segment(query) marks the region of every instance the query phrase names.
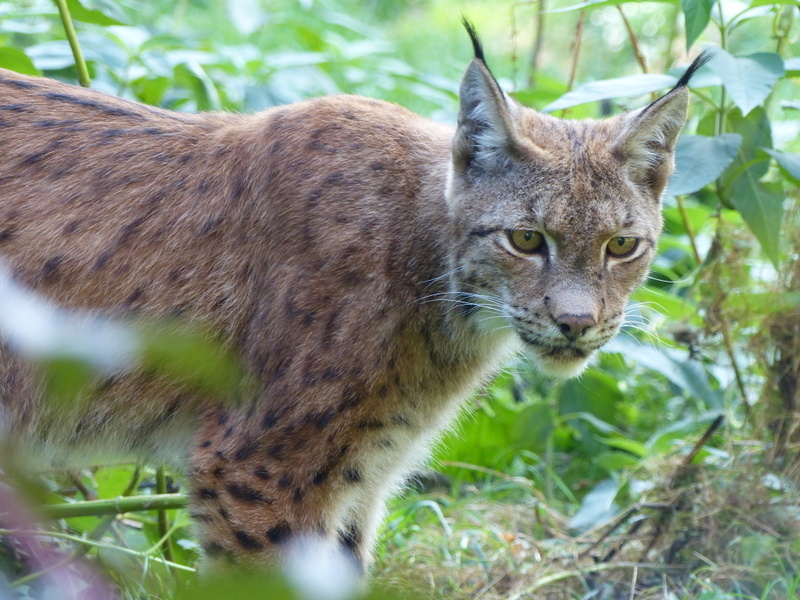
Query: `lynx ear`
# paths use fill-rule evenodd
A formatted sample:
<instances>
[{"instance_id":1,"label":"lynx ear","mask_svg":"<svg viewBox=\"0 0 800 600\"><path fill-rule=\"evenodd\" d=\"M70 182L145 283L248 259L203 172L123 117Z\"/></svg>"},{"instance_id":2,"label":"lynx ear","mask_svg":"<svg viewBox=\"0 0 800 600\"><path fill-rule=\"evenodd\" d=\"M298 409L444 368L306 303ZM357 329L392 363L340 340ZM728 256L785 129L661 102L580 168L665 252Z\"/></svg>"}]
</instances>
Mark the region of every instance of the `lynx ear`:
<instances>
[{"instance_id":1,"label":"lynx ear","mask_svg":"<svg viewBox=\"0 0 800 600\"><path fill-rule=\"evenodd\" d=\"M626 165L631 180L649 191L655 199L659 199L668 179L674 169L674 149L679 134L686 120L688 109L688 91L684 85L673 90L648 106L623 116L621 131L614 145L614 153L621 158Z\"/></svg>"},{"instance_id":2,"label":"lynx ear","mask_svg":"<svg viewBox=\"0 0 800 600\"><path fill-rule=\"evenodd\" d=\"M702 52L685 71L671 91L646 107L622 117L620 133L614 145L614 153L625 162L632 180L650 191L655 199L659 199L674 166L674 149L679 134L687 118L689 95L687 86L693 75L714 56L714 49L707 49Z\"/></svg>"},{"instance_id":3,"label":"lynx ear","mask_svg":"<svg viewBox=\"0 0 800 600\"><path fill-rule=\"evenodd\" d=\"M457 129L453 144L453 154L454 164L457 170L478 169L487 172L507 168L514 158L516 145L511 116L516 107L504 94L485 63L482 48L475 32L471 25L465 20L464 24L472 40L475 51L475 57L469 65L461 83L460 92L460 106Z\"/></svg>"}]
</instances>

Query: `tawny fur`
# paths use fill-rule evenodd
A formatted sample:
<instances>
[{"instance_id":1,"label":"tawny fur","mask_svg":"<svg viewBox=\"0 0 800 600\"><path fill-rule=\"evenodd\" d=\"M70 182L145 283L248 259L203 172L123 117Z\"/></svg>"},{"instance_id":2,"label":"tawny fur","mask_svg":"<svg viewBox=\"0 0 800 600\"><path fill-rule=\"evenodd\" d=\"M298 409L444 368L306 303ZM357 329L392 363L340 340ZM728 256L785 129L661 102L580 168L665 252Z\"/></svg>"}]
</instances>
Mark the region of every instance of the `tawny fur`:
<instances>
[{"instance_id":1,"label":"tawny fur","mask_svg":"<svg viewBox=\"0 0 800 600\"><path fill-rule=\"evenodd\" d=\"M276 560L288 541L305 532L337 540L363 566L367 564L385 500L458 411L459 404L515 349L525 346L544 373L575 374L619 328L628 296L646 275L661 228L659 197L672 167L672 149L686 113L686 90L680 87L642 111L604 121L565 122L516 105L500 91L482 60L473 60L462 83L460 120L456 129L428 121L395 105L358 97L327 97L250 115L218 114L186 115L151 108L49 80L0 71L0 256L18 280L61 305L121 316L177 316L210 326L237 354L256 382L236 410L143 371L102 378L77 407L43 404L36 374L6 347L0 347L0 390L13 445L32 444L60 457L114 449L184 463L192 492L192 509L206 553L255 564ZM510 242L509 231L541 231L547 242L543 252L522 254ZM620 236L640 239L635 254L620 259L608 254L607 244Z\"/></svg>"}]
</instances>

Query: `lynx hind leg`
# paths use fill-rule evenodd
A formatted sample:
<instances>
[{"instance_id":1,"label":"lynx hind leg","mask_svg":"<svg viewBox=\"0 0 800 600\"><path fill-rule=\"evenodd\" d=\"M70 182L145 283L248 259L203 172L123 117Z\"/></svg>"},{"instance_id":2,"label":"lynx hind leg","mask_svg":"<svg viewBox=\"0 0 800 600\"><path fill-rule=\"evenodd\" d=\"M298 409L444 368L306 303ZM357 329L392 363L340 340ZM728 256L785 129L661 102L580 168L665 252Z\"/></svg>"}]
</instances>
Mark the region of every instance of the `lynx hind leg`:
<instances>
[{"instance_id":1,"label":"lynx hind leg","mask_svg":"<svg viewBox=\"0 0 800 600\"><path fill-rule=\"evenodd\" d=\"M331 555L338 555L351 567L347 571L363 573L368 559L361 532L356 526L346 527L342 524L346 519L343 508L352 489L343 491L320 478L320 469L313 459L292 453L288 441L279 435L260 435L244 415L231 415L218 409L207 414L193 445L188 472L191 494L191 514L196 524L201 545L208 561L215 565L270 566L283 568L289 558L304 548L321 546ZM330 461L323 451L315 451L320 459Z\"/></svg>"}]
</instances>

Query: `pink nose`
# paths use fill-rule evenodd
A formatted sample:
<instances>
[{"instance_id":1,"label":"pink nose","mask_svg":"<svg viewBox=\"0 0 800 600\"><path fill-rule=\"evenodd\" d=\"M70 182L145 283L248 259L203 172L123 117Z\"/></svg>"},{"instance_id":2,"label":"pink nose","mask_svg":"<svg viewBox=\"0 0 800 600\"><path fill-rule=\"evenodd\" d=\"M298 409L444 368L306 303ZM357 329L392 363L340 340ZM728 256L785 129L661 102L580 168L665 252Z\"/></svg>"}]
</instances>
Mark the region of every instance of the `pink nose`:
<instances>
[{"instance_id":1,"label":"pink nose","mask_svg":"<svg viewBox=\"0 0 800 600\"><path fill-rule=\"evenodd\" d=\"M588 314L577 315L573 314L563 314L554 319L560 329L561 333L570 340L573 341L585 335L590 328L596 326L597 323L594 317Z\"/></svg>"}]
</instances>

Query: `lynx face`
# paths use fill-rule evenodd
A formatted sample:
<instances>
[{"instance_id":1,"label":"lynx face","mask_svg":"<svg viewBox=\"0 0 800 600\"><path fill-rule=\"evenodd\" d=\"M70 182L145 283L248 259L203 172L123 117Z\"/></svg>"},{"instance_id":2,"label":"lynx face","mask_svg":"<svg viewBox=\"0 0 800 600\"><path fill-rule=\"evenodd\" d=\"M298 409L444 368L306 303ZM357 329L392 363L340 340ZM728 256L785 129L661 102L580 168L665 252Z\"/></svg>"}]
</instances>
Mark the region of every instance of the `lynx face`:
<instances>
[{"instance_id":1,"label":"lynx face","mask_svg":"<svg viewBox=\"0 0 800 600\"><path fill-rule=\"evenodd\" d=\"M564 121L524 108L503 93L479 56L469 67L461 89L461 110L448 191L455 241L451 257L451 288L466 312L474 312L478 328L514 331L543 373L564 378L581 373L596 350L615 336L623 322L628 295L644 280L656 251L661 225L660 196L672 168L672 151L687 110L687 92L682 86L642 110L603 121Z\"/></svg>"}]
</instances>

